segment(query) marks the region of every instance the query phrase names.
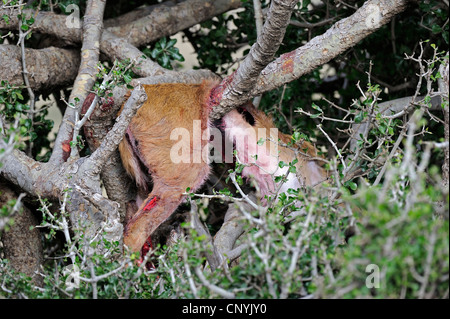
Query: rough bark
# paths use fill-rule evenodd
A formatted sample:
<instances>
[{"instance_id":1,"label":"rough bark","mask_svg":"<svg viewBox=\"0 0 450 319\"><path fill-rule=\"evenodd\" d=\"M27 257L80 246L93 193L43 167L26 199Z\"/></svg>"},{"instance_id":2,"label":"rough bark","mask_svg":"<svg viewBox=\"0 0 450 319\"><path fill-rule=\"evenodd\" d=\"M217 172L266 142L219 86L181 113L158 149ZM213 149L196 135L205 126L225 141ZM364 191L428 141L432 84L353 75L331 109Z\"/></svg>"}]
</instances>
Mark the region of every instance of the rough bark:
<instances>
[{"instance_id":1,"label":"rough bark","mask_svg":"<svg viewBox=\"0 0 450 319\"><path fill-rule=\"evenodd\" d=\"M107 24L110 28L104 30L100 44L101 51L112 61L116 59L128 59L137 61L137 66L132 70L141 76L147 76L160 75L167 71L149 59L142 59L143 53L135 47L154 41L161 37L170 35L220 14L240 6L240 1L234 0L207 1L189 0L177 4L165 3L150 8L144 7L116 19L109 20ZM33 28L35 32L52 35L68 44L75 44L82 42L82 30L67 23L69 17L48 12L35 12L31 10L24 10L24 14L36 16ZM10 18L8 24L0 18L0 29L11 30L18 30L17 10L0 10L0 16L6 15ZM52 72L58 65L52 64L47 66L42 64L42 71ZM12 69L16 74L18 69ZM22 76L19 72L16 76ZM129 22L124 24L124 20ZM69 81L73 81L73 76ZM157 26L152 28L148 26Z\"/></svg>"},{"instance_id":2,"label":"rough bark","mask_svg":"<svg viewBox=\"0 0 450 319\"><path fill-rule=\"evenodd\" d=\"M445 142L449 143L450 134L449 131L449 76L450 78L449 69L449 62L447 59L446 64L440 65L439 72L442 78L438 80L439 86L439 90L441 94L443 105L442 109L444 116L444 134ZM444 151L444 162L442 166L442 180L443 188L448 190L449 184L449 147L447 146ZM447 54L448 57L448 51Z\"/></svg>"},{"instance_id":3,"label":"rough bark","mask_svg":"<svg viewBox=\"0 0 450 319\"><path fill-rule=\"evenodd\" d=\"M265 24L260 35L242 64L238 67L237 71L225 79L214 93L212 103L216 104L220 103L221 112L217 113L217 118L231 110L235 106L240 105L250 98L247 93L254 87L257 77L266 65L271 62L282 41L293 10L298 1L272 1Z\"/></svg>"},{"instance_id":4,"label":"rough bark","mask_svg":"<svg viewBox=\"0 0 450 319\"><path fill-rule=\"evenodd\" d=\"M161 6L161 4L157 4L153 5L148 5L139 7L129 12L114 18L108 19L104 21L104 27L107 28L120 26L128 24L136 21L152 13L153 10ZM164 5L168 7L175 6L178 1L164 1Z\"/></svg>"},{"instance_id":5,"label":"rough bark","mask_svg":"<svg viewBox=\"0 0 450 319\"><path fill-rule=\"evenodd\" d=\"M226 101L226 107L221 103L212 110L211 118L219 118L232 109L253 97L281 86L298 78L310 72L319 66L324 64L355 45L382 26L390 21L392 17L401 12L407 7L408 0L369 0L352 15L337 22L322 35L315 37L305 45L291 52L284 54L266 66L260 73L253 87L241 87L240 92L223 89L223 93L217 102ZM232 80L231 76L223 80L222 84L225 89ZM235 80L232 85L237 85Z\"/></svg>"},{"instance_id":6,"label":"rough bark","mask_svg":"<svg viewBox=\"0 0 450 319\"><path fill-rule=\"evenodd\" d=\"M25 54L26 63L29 74L30 85L36 90L49 90L55 87L70 85L77 74L80 60L80 55L76 50L56 48L57 47L51 47L39 50L33 49L26 49ZM24 85L24 81L22 73L21 54L20 47L13 45L0 45L0 68L2 71L0 75L0 79L9 81L10 84L18 86Z\"/></svg>"},{"instance_id":7,"label":"rough bark","mask_svg":"<svg viewBox=\"0 0 450 319\"><path fill-rule=\"evenodd\" d=\"M127 24L107 29L118 36L128 40L128 42L137 47L154 41L162 37L170 35L199 23L207 20L215 16L240 6L240 0L217 0L213 1L197 0L186 0L173 5L164 3L158 7L155 7L147 16Z\"/></svg>"},{"instance_id":8,"label":"rough bark","mask_svg":"<svg viewBox=\"0 0 450 319\"><path fill-rule=\"evenodd\" d=\"M55 14L51 12L42 11L36 12L30 9L24 9L23 14L28 17L32 16L35 20L32 26L34 32L39 33L52 35L61 40L66 44L71 45L82 42L82 29L81 28L74 27L68 23L69 19L68 16ZM16 9L0 9L0 16L8 16L8 23L4 19L0 19L0 29L14 31L18 30L19 24L18 15L20 10Z\"/></svg>"},{"instance_id":9,"label":"rough bark","mask_svg":"<svg viewBox=\"0 0 450 319\"><path fill-rule=\"evenodd\" d=\"M55 142L55 146L51 155L50 162L56 165L63 162L67 159L67 148L64 148L64 142L71 141L77 133L74 134L73 124L78 120L76 117L80 109L82 104L95 82L98 69L97 64L99 60L100 50L100 40L103 24L103 16L106 0L89 0L87 4L86 13L83 23L83 44L81 50L81 61L78 74L74 83L72 91L69 98L69 105L73 105L73 107L68 107L65 113ZM71 156L77 156L77 147L72 147L71 152Z\"/></svg>"},{"instance_id":10,"label":"rough bark","mask_svg":"<svg viewBox=\"0 0 450 319\"><path fill-rule=\"evenodd\" d=\"M38 286L42 286L43 281L41 276L37 275L43 262L43 248L39 229L35 227L38 223L36 218L28 208L22 204L22 210L13 215L13 224L9 230L4 230L1 237L3 245L4 257L9 260L13 269L32 278L34 283ZM17 198L17 194L8 187L4 182L0 181L0 206L4 205L8 201Z\"/></svg>"}]
</instances>

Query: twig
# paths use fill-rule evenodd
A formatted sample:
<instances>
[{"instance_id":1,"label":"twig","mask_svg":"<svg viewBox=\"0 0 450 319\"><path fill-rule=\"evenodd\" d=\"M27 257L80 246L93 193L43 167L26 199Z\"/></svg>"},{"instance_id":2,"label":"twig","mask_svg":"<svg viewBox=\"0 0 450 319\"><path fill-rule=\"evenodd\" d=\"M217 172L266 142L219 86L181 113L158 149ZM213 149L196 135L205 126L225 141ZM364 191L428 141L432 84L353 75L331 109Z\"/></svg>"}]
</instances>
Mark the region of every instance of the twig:
<instances>
[{"instance_id":1,"label":"twig","mask_svg":"<svg viewBox=\"0 0 450 319\"><path fill-rule=\"evenodd\" d=\"M347 167L343 158L342 155L337 147L337 146L334 142L324 130L322 129L321 124L320 124L316 126L325 136L336 151L338 155L338 157L342 164L345 170L347 170Z\"/></svg>"},{"instance_id":2,"label":"twig","mask_svg":"<svg viewBox=\"0 0 450 319\"><path fill-rule=\"evenodd\" d=\"M244 193L239 185L236 180L235 172L233 172L229 174L229 176L233 184L239 192L243 199L255 209L258 210L259 208L260 207L256 204Z\"/></svg>"},{"instance_id":3,"label":"twig","mask_svg":"<svg viewBox=\"0 0 450 319\"><path fill-rule=\"evenodd\" d=\"M25 86L26 86L30 101L30 112L28 115L31 122L31 128L33 128L34 113L35 105L35 95L31 87L30 82L28 77L28 73L26 61L25 48L25 39L27 35L31 32L31 29L24 33L22 29L23 24L22 23L23 19L22 14L23 14L22 9L22 0L19 0L19 12L20 16L19 21L19 42L21 49L22 70ZM28 150L28 155L31 156L33 147L33 143L30 139Z\"/></svg>"},{"instance_id":4,"label":"twig","mask_svg":"<svg viewBox=\"0 0 450 319\"><path fill-rule=\"evenodd\" d=\"M236 299L235 294L213 284L208 281L203 274L203 273L200 268L201 267L196 267L195 270L196 273L203 285L204 285L213 292L216 293L222 297L228 299Z\"/></svg>"},{"instance_id":5,"label":"twig","mask_svg":"<svg viewBox=\"0 0 450 319\"><path fill-rule=\"evenodd\" d=\"M197 289L195 285L195 283L192 276L188 262L187 253L186 249L183 249L182 255L184 262L184 266L186 274L188 279L189 285L194 296L194 298L198 298L197 293Z\"/></svg>"},{"instance_id":6,"label":"twig","mask_svg":"<svg viewBox=\"0 0 450 319\"><path fill-rule=\"evenodd\" d=\"M299 109L294 112L296 112L304 114L310 117L312 117L320 119L321 121L325 120L337 122L342 123L346 123L351 124L355 123L354 120L342 120L340 119L327 117L322 114L318 116L315 115L305 111L303 109L299 108Z\"/></svg>"}]
</instances>

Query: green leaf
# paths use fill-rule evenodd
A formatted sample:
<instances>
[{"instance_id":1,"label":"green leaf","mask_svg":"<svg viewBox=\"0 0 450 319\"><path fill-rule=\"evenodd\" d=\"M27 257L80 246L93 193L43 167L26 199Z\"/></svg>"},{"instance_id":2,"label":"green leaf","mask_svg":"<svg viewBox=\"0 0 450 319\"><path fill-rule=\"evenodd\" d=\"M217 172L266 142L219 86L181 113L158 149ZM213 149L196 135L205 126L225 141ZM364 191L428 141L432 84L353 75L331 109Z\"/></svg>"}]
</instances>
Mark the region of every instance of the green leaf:
<instances>
[{"instance_id":1,"label":"green leaf","mask_svg":"<svg viewBox=\"0 0 450 319\"><path fill-rule=\"evenodd\" d=\"M260 138L257 142L257 145L262 146L264 144L265 140L264 138Z\"/></svg>"},{"instance_id":2,"label":"green leaf","mask_svg":"<svg viewBox=\"0 0 450 319\"><path fill-rule=\"evenodd\" d=\"M129 75L125 74L124 73L123 78L126 84L130 83L132 79L133 78Z\"/></svg>"},{"instance_id":3,"label":"green leaf","mask_svg":"<svg viewBox=\"0 0 450 319\"><path fill-rule=\"evenodd\" d=\"M441 26L440 26L436 24L435 23L432 27L432 32L435 34L442 32L442 30ZM433 44L430 45L434 48L432 49L435 49L435 45Z\"/></svg>"},{"instance_id":4,"label":"green leaf","mask_svg":"<svg viewBox=\"0 0 450 319\"><path fill-rule=\"evenodd\" d=\"M177 40L175 39L170 39L170 40L167 44L167 48L171 48L172 47L176 44Z\"/></svg>"},{"instance_id":5,"label":"green leaf","mask_svg":"<svg viewBox=\"0 0 450 319\"><path fill-rule=\"evenodd\" d=\"M163 50L155 48L151 51L151 53L150 54L153 59L156 59L163 51Z\"/></svg>"},{"instance_id":6,"label":"green leaf","mask_svg":"<svg viewBox=\"0 0 450 319\"><path fill-rule=\"evenodd\" d=\"M224 195L228 196L232 196L231 191L226 188L219 190L218 193Z\"/></svg>"},{"instance_id":7,"label":"green leaf","mask_svg":"<svg viewBox=\"0 0 450 319\"><path fill-rule=\"evenodd\" d=\"M16 98L20 100L24 100L24 99L20 91L16 90L15 93L15 95L18 97Z\"/></svg>"},{"instance_id":8,"label":"green leaf","mask_svg":"<svg viewBox=\"0 0 450 319\"><path fill-rule=\"evenodd\" d=\"M170 62L170 57L166 54L164 53L162 56L161 60L162 62L162 66L167 68L171 67Z\"/></svg>"},{"instance_id":9,"label":"green leaf","mask_svg":"<svg viewBox=\"0 0 450 319\"><path fill-rule=\"evenodd\" d=\"M284 163L286 162L280 161L278 165L281 169L282 168L288 165L289 164Z\"/></svg>"},{"instance_id":10,"label":"green leaf","mask_svg":"<svg viewBox=\"0 0 450 319\"><path fill-rule=\"evenodd\" d=\"M357 187L357 184L354 182L349 181L345 183L345 186L350 188L351 190L356 191Z\"/></svg>"},{"instance_id":11,"label":"green leaf","mask_svg":"<svg viewBox=\"0 0 450 319\"><path fill-rule=\"evenodd\" d=\"M177 50L172 51L173 49L170 50L171 54L171 55L173 59L181 62L185 61L185 60L182 54L179 53L178 49L174 48Z\"/></svg>"},{"instance_id":12,"label":"green leaf","mask_svg":"<svg viewBox=\"0 0 450 319\"><path fill-rule=\"evenodd\" d=\"M356 115L354 119L355 123L361 123L363 120L365 116L365 112L360 112L357 114Z\"/></svg>"},{"instance_id":13,"label":"green leaf","mask_svg":"<svg viewBox=\"0 0 450 319\"><path fill-rule=\"evenodd\" d=\"M276 183L278 183L282 181L284 177L283 175L279 175L281 176L276 176L274 180L275 180Z\"/></svg>"},{"instance_id":14,"label":"green leaf","mask_svg":"<svg viewBox=\"0 0 450 319\"><path fill-rule=\"evenodd\" d=\"M320 112L321 113L323 113L323 111L319 106L314 103L312 104L312 108Z\"/></svg>"},{"instance_id":15,"label":"green leaf","mask_svg":"<svg viewBox=\"0 0 450 319\"><path fill-rule=\"evenodd\" d=\"M31 140L32 142L35 141L38 137L39 136L35 133L37 132L31 131L30 134Z\"/></svg>"},{"instance_id":16,"label":"green leaf","mask_svg":"<svg viewBox=\"0 0 450 319\"><path fill-rule=\"evenodd\" d=\"M300 138L300 132L295 131L292 135L292 139L295 141L298 141Z\"/></svg>"},{"instance_id":17,"label":"green leaf","mask_svg":"<svg viewBox=\"0 0 450 319\"><path fill-rule=\"evenodd\" d=\"M165 38L163 38L156 44L159 45L161 49L165 49L167 45L167 38L163 37Z\"/></svg>"}]
</instances>

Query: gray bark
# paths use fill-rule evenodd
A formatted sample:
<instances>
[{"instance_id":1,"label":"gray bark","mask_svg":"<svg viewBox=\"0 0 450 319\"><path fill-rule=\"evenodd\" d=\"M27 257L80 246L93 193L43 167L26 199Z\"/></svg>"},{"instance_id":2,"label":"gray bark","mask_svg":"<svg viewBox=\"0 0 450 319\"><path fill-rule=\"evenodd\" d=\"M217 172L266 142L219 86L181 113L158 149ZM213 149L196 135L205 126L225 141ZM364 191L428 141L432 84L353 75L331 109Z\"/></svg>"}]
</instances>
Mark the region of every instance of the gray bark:
<instances>
[{"instance_id":1,"label":"gray bark","mask_svg":"<svg viewBox=\"0 0 450 319\"><path fill-rule=\"evenodd\" d=\"M31 87L36 90L49 90L56 87L70 85L77 74L80 61L80 55L76 50L68 49L64 49L53 47L38 50L34 49L26 49L25 54L26 63L29 74L29 78ZM21 54L20 47L13 45L0 45L0 70L1 68L0 80L6 80L11 84L17 86L24 85L24 81L22 73Z\"/></svg>"}]
</instances>

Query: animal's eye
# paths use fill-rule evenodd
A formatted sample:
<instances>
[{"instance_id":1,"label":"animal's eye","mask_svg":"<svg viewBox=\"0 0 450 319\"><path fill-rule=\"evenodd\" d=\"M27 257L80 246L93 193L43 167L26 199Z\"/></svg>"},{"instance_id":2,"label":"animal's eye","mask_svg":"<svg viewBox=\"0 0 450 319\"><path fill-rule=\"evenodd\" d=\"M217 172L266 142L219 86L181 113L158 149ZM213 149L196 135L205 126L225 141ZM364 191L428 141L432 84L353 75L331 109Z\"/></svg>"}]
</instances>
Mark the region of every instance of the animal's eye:
<instances>
[{"instance_id":1,"label":"animal's eye","mask_svg":"<svg viewBox=\"0 0 450 319\"><path fill-rule=\"evenodd\" d=\"M254 126L255 124L255 120L252 114L246 109L242 107L238 107L240 108L237 108L237 111L244 116L245 120L251 125Z\"/></svg>"}]
</instances>

